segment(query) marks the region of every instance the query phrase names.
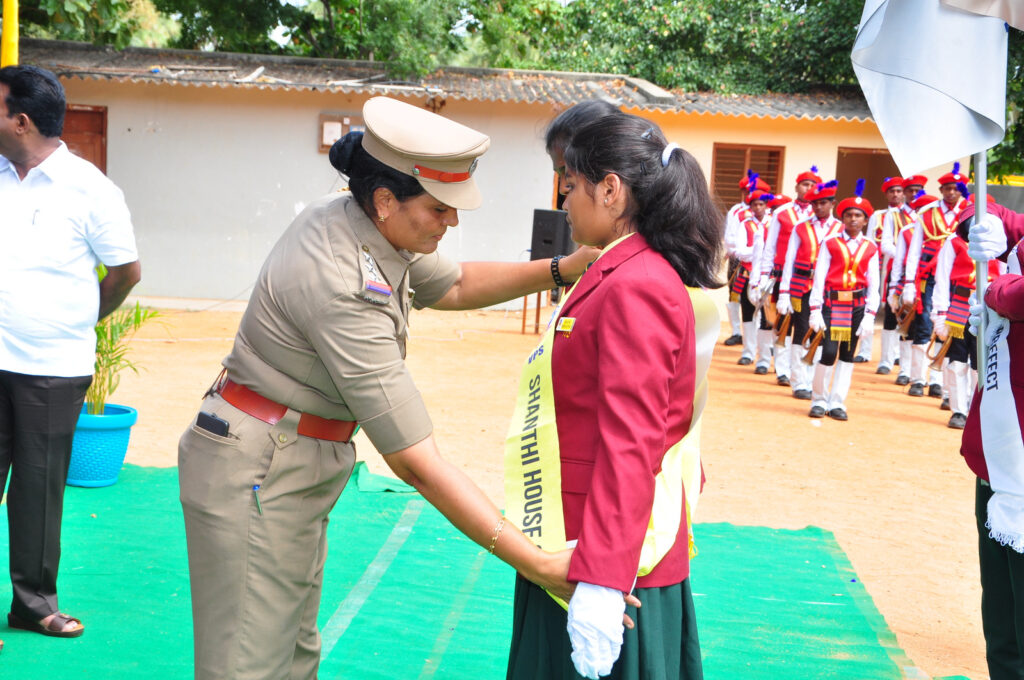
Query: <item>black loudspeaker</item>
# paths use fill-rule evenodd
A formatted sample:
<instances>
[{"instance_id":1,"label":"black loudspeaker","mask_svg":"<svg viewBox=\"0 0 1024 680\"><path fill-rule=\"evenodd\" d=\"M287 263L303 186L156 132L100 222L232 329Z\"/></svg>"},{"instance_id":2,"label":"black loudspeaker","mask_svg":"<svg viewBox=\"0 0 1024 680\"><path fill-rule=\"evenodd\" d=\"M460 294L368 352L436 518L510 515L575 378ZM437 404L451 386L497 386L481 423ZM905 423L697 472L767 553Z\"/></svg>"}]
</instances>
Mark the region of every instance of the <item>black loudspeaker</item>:
<instances>
[{"instance_id":1,"label":"black loudspeaker","mask_svg":"<svg viewBox=\"0 0 1024 680\"><path fill-rule=\"evenodd\" d=\"M530 260L549 259L557 255L568 255L575 250L576 246L571 239L571 231L567 221L567 212L562 210L535 209L534 214Z\"/></svg>"}]
</instances>

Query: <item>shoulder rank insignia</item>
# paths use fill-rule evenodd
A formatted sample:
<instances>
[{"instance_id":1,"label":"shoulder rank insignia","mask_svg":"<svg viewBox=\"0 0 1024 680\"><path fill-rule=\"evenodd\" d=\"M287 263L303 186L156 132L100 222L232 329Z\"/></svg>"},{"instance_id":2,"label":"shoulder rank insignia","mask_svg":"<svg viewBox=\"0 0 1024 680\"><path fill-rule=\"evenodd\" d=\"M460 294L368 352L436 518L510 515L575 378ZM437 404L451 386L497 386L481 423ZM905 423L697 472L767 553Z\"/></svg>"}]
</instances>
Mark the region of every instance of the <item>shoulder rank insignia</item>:
<instances>
[{"instance_id":1,"label":"shoulder rank insignia","mask_svg":"<svg viewBox=\"0 0 1024 680\"><path fill-rule=\"evenodd\" d=\"M363 245L361 252L362 288L358 296L370 303L381 305L387 305L392 295L392 289L380 271L367 246Z\"/></svg>"}]
</instances>

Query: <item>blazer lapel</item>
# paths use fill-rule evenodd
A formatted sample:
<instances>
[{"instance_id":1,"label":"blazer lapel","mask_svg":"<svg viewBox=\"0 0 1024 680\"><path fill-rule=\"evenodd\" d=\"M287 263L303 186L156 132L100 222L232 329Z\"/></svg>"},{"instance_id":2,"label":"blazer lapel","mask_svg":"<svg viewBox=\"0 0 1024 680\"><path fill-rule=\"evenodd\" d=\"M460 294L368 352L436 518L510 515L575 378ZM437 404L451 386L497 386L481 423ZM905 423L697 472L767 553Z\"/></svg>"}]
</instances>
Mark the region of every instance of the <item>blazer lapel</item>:
<instances>
[{"instance_id":1,"label":"blazer lapel","mask_svg":"<svg viewBox=\"0 0 1024 680\"><path fill-rule=\"evenodd\" d=\"M565 316L583 299L600 284L603 279L621 264L641 252L650 248L645 239L639 234L634 234L603 255L590 266L561 310L560 316Z\"/></svg>"}]
</instances>

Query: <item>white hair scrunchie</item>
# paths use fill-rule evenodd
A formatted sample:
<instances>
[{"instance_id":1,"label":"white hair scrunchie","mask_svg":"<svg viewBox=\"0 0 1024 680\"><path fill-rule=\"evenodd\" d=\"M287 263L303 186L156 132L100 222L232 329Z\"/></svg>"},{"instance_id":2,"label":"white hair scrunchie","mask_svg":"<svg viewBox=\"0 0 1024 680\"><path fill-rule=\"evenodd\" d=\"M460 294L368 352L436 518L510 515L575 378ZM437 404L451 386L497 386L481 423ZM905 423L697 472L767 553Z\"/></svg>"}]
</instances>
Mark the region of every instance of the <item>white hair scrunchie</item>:
<instances>
[{"instance_id":1,"label":"white hair scrunchie","mask_svg":"<svg viewBox=\"0 0 1024 680\"><path fill-rule=\"evenodd\" d=\"M673 142L666 145L662 153L661 162L663 167L667 167L671 158L673 151L680 148L678 144Z\"/></svg>"}]
</instances>

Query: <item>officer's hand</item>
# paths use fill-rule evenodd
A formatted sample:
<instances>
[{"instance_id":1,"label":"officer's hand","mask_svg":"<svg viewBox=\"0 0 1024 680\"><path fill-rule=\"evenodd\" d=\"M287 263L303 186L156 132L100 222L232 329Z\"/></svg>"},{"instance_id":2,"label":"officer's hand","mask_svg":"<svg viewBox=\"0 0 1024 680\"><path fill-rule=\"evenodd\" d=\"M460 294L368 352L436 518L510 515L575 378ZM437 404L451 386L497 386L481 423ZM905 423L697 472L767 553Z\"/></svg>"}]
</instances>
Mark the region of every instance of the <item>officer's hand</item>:
<instances>
[{"instance_id":1,"label":"officer's hand","mask_svg":"<svg viewBox=\"0 0 1024 680\"><path fill-rule=\"evenodd\" d=\"M558 266L561 277L568 283L572 283L578 280L586 270L587 266L595 260L601 254L601 250L597 248L589 246L580 246L575 252L559 260Z\"/></svg>"},{"instance_id":2,"label":"officer's hand","mask_svg":"<svg viewBox=\"0 0 1024 680\"><path fill-rule=\"evenodd\" d=\"M777 313L781 315L791 314L793 311L790 295L786 294L780 294L776 306Z\"/></svg>"},{"instance_id":3,"label":"officer's hand","mask_svg":"<svg viewBox=\"0 0 1024 680\"><path fill-rule=\"evenodd\" d=\"M811 310L809 318L809 327L816 333L825 329L825 324L821 310Z\"/></svg>"},{"instance_id":4,"label":"officer's hand","mask_svg":"<svg viewBox=\"0 0 1024 680\"><path fill-rule=\"evenodd\" d=\"M983 218L975 223L968 232L968 253L973 260L989 260L996 259L1007 250L1007 240L1002 220L994 214L987 213Z\"/></svg>"}]
</instances>

